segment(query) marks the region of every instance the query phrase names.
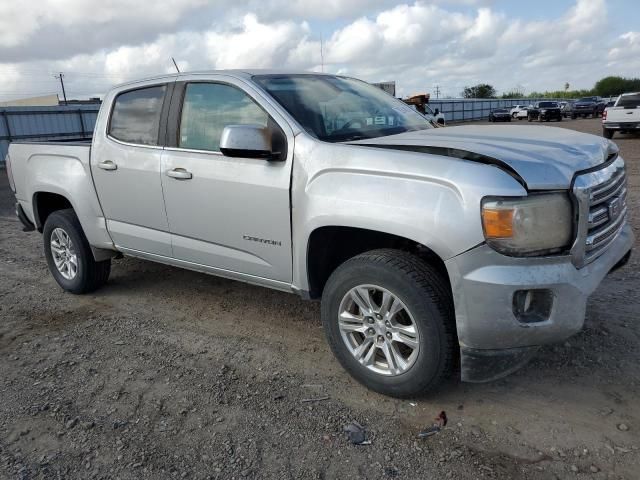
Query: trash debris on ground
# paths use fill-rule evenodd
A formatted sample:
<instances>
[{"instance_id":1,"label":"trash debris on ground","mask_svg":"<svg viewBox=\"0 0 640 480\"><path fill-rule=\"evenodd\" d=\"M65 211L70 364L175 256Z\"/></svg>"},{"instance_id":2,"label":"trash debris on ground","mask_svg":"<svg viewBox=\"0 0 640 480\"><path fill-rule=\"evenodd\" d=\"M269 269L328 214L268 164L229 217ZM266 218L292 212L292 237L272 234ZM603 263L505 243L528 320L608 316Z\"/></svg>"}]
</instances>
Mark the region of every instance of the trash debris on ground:
<instances>
[{"instance_id":1,"label":"trash debris on ground","mask_svg":"<svg viewBox=\"0 0 640 480\"><path fill-rule=\"evenodd\" d=\"M301 401L302 403L317 402L327 400L331 397L327 395L323 396L314 398L310 398L302 399Z\"/></svg>"},{"instance_id":2,"label":"trash debris on ground","mask_svg":"<svg viewBox=\"0 0 640 480\"><path fill-rule=\"evenodd\" d=\"M355 421L354 421L344 427L343 431L347 433L347 436L350 442L355 445L370 445L371 441L366 439L366 431L362 425Z\"/></svg>"},{"instance_id":3,"label":"trash debris on ground","mask_svg":"<svg viewBox=\"0 0 640 480\"><path fill-rule=\"evenodd\" d=\"M447 422L447 417L445 411L441 411L439 415L434 419L435 421L431 426L418 433L417 438L426 438L436 434L442 430L446 426Z\"/></svg>"}]
</instances>

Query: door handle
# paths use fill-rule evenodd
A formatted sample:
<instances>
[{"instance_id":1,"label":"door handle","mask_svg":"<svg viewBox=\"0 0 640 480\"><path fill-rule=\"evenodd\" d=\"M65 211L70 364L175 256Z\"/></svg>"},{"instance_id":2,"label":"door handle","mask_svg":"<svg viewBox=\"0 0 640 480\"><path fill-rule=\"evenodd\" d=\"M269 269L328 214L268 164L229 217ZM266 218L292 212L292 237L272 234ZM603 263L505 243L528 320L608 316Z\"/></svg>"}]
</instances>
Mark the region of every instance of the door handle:
<instances>
[{"instance_id":1,"label":"door handle","mask_svg":"<svg viewBox=\"0 0 640 480\"><path fill-rule=\"evenodd\" d=\"M117 170L117 166L113 161L107 160L98 163L98 167L104 170Z\"/></svg>"},{"instance_id":2,"label":"door handle","mask_svg":"<svg viewBox=\"0 0 640 480\"><path fill-rule=\"evenodd\" d=\"M192 179L192 173L182 168L175 168L166 172L167 176L177 179L181 180L185 180Z\"/></svg>"}]
</instances>

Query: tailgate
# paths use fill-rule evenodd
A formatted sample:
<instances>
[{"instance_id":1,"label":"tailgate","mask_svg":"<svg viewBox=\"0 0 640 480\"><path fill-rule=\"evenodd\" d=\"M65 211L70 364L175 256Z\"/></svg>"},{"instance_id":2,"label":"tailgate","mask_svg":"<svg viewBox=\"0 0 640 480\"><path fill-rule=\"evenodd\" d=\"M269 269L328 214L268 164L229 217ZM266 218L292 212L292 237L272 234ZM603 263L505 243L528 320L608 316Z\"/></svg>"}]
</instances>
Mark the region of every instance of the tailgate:
<instances>
[{"instance_id":1,"label":"tailgate","mask_svg":"<svg viewBox=\"0 0 640 480\"><path fill-rule=\"evenodd\" d=\"M607 116L606 123L613 122L619 123L634 122L640 122L640 108L611 107L607 109Z\"/></svg>"}]
</instances>

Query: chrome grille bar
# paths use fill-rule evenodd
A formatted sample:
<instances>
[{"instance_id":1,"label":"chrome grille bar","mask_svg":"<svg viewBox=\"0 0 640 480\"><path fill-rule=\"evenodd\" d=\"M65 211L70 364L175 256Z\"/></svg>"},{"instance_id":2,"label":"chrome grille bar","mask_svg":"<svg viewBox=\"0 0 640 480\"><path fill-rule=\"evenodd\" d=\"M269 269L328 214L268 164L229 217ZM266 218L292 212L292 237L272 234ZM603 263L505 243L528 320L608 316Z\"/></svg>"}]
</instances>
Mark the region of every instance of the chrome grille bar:
<instances>
[{"instance_id":1,"label":"chrome grille bar","mask_svg":"<svg viewBox=\"0 0 640 480\"><path fill-rule=\"evenodd\" d=\"M627 210L626 199L627 193L624 160L618 155L613 161L600 169L577 175L574 180L573 194L578 205L576 238L571 249L573 263L579 268L589 263L605 252L624 227L627 217Z\"/></svg>"}]
</instances>

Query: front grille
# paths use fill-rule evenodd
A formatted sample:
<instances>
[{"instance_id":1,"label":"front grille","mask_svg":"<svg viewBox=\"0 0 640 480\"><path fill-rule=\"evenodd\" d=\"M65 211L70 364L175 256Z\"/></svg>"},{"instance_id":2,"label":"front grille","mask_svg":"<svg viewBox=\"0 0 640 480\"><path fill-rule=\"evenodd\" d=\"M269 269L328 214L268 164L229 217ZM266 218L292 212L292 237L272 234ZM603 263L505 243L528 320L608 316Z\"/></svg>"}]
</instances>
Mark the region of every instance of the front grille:
<instances>
[{"instance_id":1,"label":"front grille","mask_svg":"<svg viewBox=\"0 0 640 480\"><path fill-rule=\"evenodd\" d=\"M615 155L604 168L577 176L574 183L574 193L579 207L577 237L572 252L576 266L580 267L589 263L605 252L608 246L612 243L623 228L627 217L627 182L623 159Z\"/></svg>"}]
</instances>

